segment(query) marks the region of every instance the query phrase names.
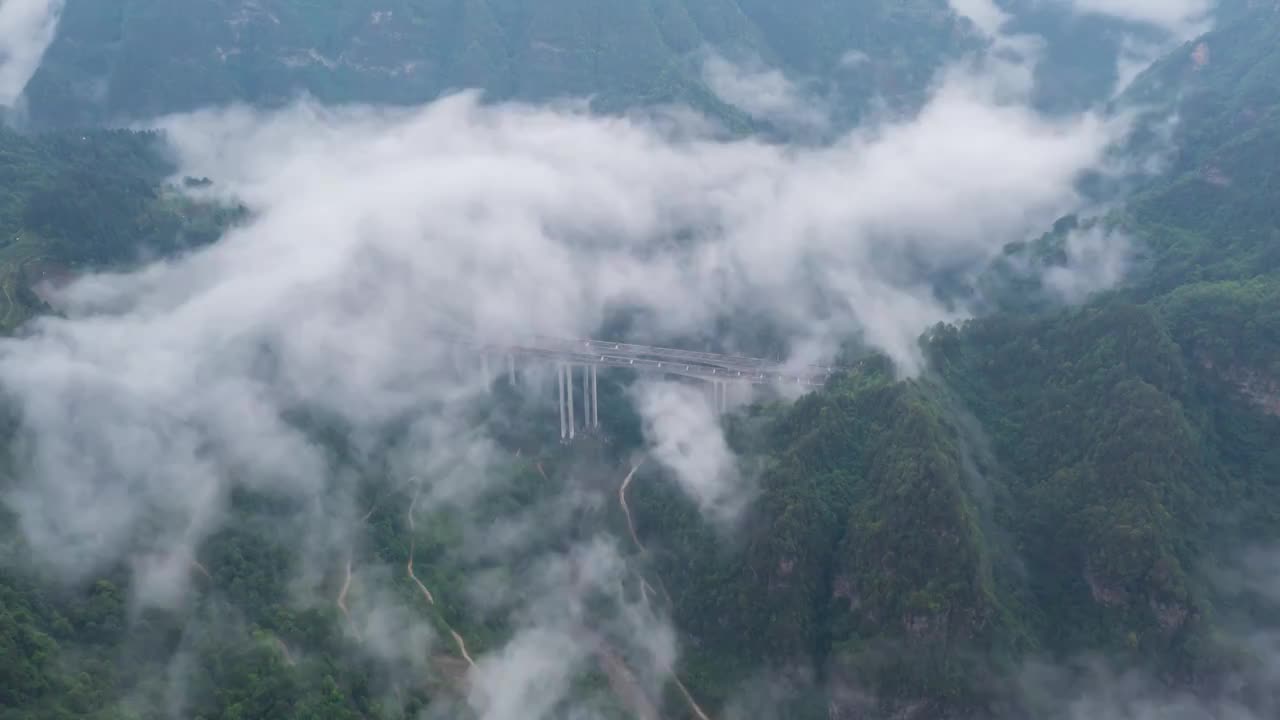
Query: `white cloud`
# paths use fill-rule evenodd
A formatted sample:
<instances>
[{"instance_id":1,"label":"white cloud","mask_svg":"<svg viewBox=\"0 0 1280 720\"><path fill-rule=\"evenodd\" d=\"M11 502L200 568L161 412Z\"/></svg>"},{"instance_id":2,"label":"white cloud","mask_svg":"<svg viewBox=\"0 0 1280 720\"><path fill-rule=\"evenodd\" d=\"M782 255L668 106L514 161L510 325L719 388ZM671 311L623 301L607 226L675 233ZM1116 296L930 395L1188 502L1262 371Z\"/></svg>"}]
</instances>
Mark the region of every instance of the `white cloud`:
<instances>
[{"instance_id":1,"label":"white cloud","mask_svg":"<svg viewBox=\"0 0 1280 720\"><path fill-rule=\"evenodd\" d=\"M644 431L653 457L670 471L682 488L708 517L723 523L732 522L753 498L754 487L741 474L723 433L716 410L703 387L671 382L642 383L636 390L636 406L644 422Z\"/></svg>"},{"instance_id":2,"label":"white cloud","mask_svg":"<svg viewBox=\"0 0 1280 720\"><path fill-rule=\"evenodd\" d=\"M54 38L58 19L63 5L63 0L3 0L0 4L0 107L11 107L15 105L30 79L38 67L45 51Z\"/></svg>"},{"instance_id":3,"label":"white cloud","mask_svg":"<svg viewBox=\"0 0 1280 720\"><path fill-rule=\"evenodd\" d=\"M1216 6L1216 0L1070 0L1078 12L1104 15L1132 22L1161 28L1182 39L1188 39L1207 31L1211 22L1212 13Z\"/></svg>"},{"instance_id":4,"label":"white cloud","mask_svg":"<svg viewBox=\"0 0 1280 720\"><path fill-rule=\"evenodd\" d=\"M1040 62L1043 49L1043 38L1036 35L1006 33L1005 28L1012 17L991 0L948 0L953 13L969 20L987 40L990 45L975 61L983 68L982 75L996 96L1007 102L1026 103L1034 89L1036 65Z\"/></svg>"},{"instance_id":5,"label":"white cloud","mask_svg":"<svg viewBox=\"0 0 1280 720\"><path fill-rule=\"evenodd\" d=\"M468 704L485 720L507 720L563 716L552 711L571 695L570 683L583 669L599 669L608 677L612 692L622 700L652 704L669 678L676 657L675 635L668 621L656 615L646 601L629 596L623 587L632 572L613 543L599 539L575 545L568 553L550 555L498 591L503 596L524 598L512 620L518 627L508 643L477 660L477 667L469 678ZM595 700L578 697L574 708L582 718L602 715L581 711ZM653 717L651 713L635 712L636 717Z\"/></svg>"},{"instance_id":6,"label":"white cloud","mask_svg":"<svg viewBox=\"0 0 1280 720\"><path fill-rule=\"evenodd\" d=\"M846 69L855 68L871 62L871 57L866 52L859 50L849 50L842 55L839 62L839 66Z\"/></svg>"},{"instance_id":7,"label":"white cloud","mask_svg":"<svg viewBox=\"0 0 1280 720\"><path fill-rule=\"evenodd\" d=\"M767 67L738 65L717 54L710 54L704 63L703 75L708 87L724 102L740 109L755 118L773 124L783 130L800 133L821 133L830 127L829 115L822 101L793 82L779 70Z\"/></svg>"},{"instance_id":8,"label":"white cloud","mask_svg":"<svg viewBox=\"0 0 1280 720\"><path fill-rule=\"evenodd\" d=\"M1010 240L1026 237L1077 204L1073 180L1096 163L1118 129L1090 116L1050 123L1020 105L1000 103L988 84L954 71L916 118L855 131L827 146L795 150L750 140L723 141L684 130L677 137L653 124L556 108L479 104L473 95L456 96L416 110L326 109L307 103L269 114L236 107L163 120L185 173L211 177L253 209L253 220L210 248L135 272L85 277L62 293L63 317L42 318L24 336L0 343L0 380L24 416L26 479L10 497L35 548L56 563L88 567L129 545L141 514L162 510L183 542L195 542L216 520L228 477L304 495L326 481L326 458L283 416L293 407L316 407L363 429L458 396L457 382L432 373L433 359L445 351L433 333L462 327L491 337L526 331L575 336L594 332L608 308L628 305L648 311L642 339L699 331L728 312L784 327L802 347L829 347L855 332L895 358L908 373L919 368L917 336L928 325L957 315L934 299L923 279L938 269L991 258ZM459 431L444 416L424 426L424 448L436 447Z\"/></svg>"},{"instance_id":9,"label":"white cloud","mask_svg":"<svg viewBox=\"0 0 1280 720\"><path fill-rule=\"evenodd\" d=\"M586 654L581 644L566 632L540 628L533 628L519 633L498 652L482 659L472 679L469 702L482 720L514 720L518 718L550 718L556 706L568 692L575 670L586 662Z\"/></svg>"},{"instance_id":10,"label":"white cloud","mask_svg":"<svg viewBox=\"0 0 1280 720\"><path fill-rule=\"evenodd\" d=\"M1117 81L1113 95L1120 95L1137 76L1177 44L1194 38L1210 30L1213 24L1213 12L1217 5L1217 0L1056 0L1060 2L1069 2L1076 12L1113 18L1147 28L1162 31L1162 37L1153 37L1150 33L1132 32L1124 35L1117 59Z\"/></svg>"},{"instance_id":11,"label":"white cloud","mask_svg":"<svg viewBox=\"0 0 1280 720\"><path fill-rule=\"evenodd\" d=\"M183 566L222 518L227 495L238 483L307 502L295 529L306 571L294 584L316 595L336 562L359 555L360 515L349 478L291 418L303 410L350 427L357 463L382 428L408 424L406 450L388 461L404 477L423 476L422 504L468 505L486 485L495 445L460 412L479 390L455 377L441 331L463 330L498 339L512 333L593 334L612 308L641 310L633 341L701 332L728 315L780 327L806 362L855 334L892 356L907 373L921 369L916 337L929 325L964 313L936 301L927 282L931 273L985 261L1078 205L1074 182L1124 129L1091 115L1048 121L1018 102L1004 82L979 65L942 74L932 98L914 117L857 129L824 145L796 149L750 139L724 140L679 116L649 119L594 116L579 106L484 105L467 93L414 109L326 108L304 102L272 113L232 107L161 120L184 174L214 178L214 191L244 201L252 217L213 246L131 272L84 276L56 297L62 316L39 318L21 336L0 340L0 383L21 418L16 481L6 495L38 563L74 575L131 560L145 591L170 604L182 597ZM635 672L656 697L676 654L671 628L621 590L627 569L614 550L589 550L537 566L552 585L485 576L485 591L519 599L514 643L479 660L479 688L467 699L483 717L504 718L553 706L593 646L579 632L584 594L604 593L621 609L610 622L647 662ZM636 393L655 452L711 517L729 517L746 493L711 409L684 386L650 385ZM420 667L431 633L392 634L408 610L368 590L350 601L354 620L382 660ZM517 528L465 557L507 557ZM737 326L722 341L741 347L755 328ZM386 572L356 567L357 582ZM556 590L574 576L585 589Z\"/></svg>"},{"instance_id":12,"label":"white cloud","mask_svg":"<svg viewBox=\"0 0 1280 720\"><path fill-rule=\"evenodd\" d=\"M950 7L956 14L969 20L982 32L987 36L994 37L1000 34L1002 28L1011 17L992 0L949 0Z\"/></svg>"},{"instance_id":13,"label":"white cloud","mask_svg":"<svg viewBox=\"0 0 1280 720\"><path fill-rule=\"evenodd\" d=\"M1045 285L1062 300L1069 303L1081 302L1094 292L1113 287L1124 277L1129 266L1132 248L1128 237L1121 232L1095 226L1087 229L1071 231L1065 239L1066 264L1049 268L1044 275Z\"/></svg>"}]
</instances>

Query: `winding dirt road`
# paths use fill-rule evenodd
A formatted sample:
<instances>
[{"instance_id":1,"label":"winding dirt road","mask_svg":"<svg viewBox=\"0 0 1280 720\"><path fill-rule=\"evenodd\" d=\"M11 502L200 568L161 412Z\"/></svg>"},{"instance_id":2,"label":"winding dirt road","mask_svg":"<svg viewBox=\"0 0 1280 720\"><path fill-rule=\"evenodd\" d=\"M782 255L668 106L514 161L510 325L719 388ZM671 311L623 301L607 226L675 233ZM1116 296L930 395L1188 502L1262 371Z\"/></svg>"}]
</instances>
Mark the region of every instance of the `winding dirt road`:
<instances>
[{"instance_id":1,"label":"winding dirt road","mask_svg":"<svg viewBox=\"0 0 1280 720\"><path fill-rule=\"evenodd\" d=\"M679 690L684 697L691 710L699 720L710 720L694 699L682 681L673 673L672 677Z\"/></svg>"},{"instance_id":2,"label":"winding dirt road","mask_svg":"<svg viewBox=\"0 0 1280 720\"><path fill-rule=\"evenodd\" d=\"M434 596L426 586L418 579L413 570L416 539L414 512L419 492L416 490L408 512L408 519L411 539L410 550L406 568L408 575L418 587L421 591L428 603L433 606L435 605Z\"/></svg>"},{"instance_id":3,"label":"winding dirt road","mask_svg":"<svg viewBox=\"0 0 1280 720\"><path fill-rule=\"evenodd\" d=\"M637 471L644 463L643 459L636 463L624 479L619 489L619 504L625 515L631 537L637 549L643 555L648 551L638 537L630 510L626 498L626 493ZM685 700L691 712L700 720L711 720L697 703L679 677L673 671L672 678ZM657 595L646 579L641 576L642 588L650 594ZM667 595L668 604L671 600Z\"/></svg>"},{"instance_id":4,"label":"winding dirt road","mask_svg":"<svg viewBox=\"0 0 1280 720\"><path fill-rule=\"evenodd\" d=\"M290 667L294 667L296 663L286 643L280 637L276 636L273 638L277 647L281 652L286 664ZM191 567L198 572L212 585L213 580L212 575L204 565L197 560L193 559L190 562Z\"/></svg>"},{"instance_id":5,"label":"winding dirt road","mask_svg":"<svg viewBox=\"0 0 1280 720\"><path fill-rule=\"evenodd\" d=\"M631 708L636 717L642 720L660 720L658 709L623 660L602 639L590 633L596 656L605 673L612 690L623 702Z\"/></svg>"},{"instance_id":6,"label":"winding dirt road","mask_svg":"<svg viewBox=\"0 0 1280 720\"><path fill-rule=\"evenodd\" d=\"M413 568L416 543L416 528L414 513L420 490L420 484L415 490L408 513L408 520L411 538L410 551L406 568L408 575L421 591L428 604L434 607L436 603L433 595L430 591L420 580L416 575ZM446 623L446 626L454 641L461 656L471 668L476 664L469 653L464 638Z\"/></svg>"},{"instance_id":7,"label":"winding dirt road","mask_svg":"<svg viewBox=\"0 0 1280 720\"><path fill-rule=\"evenodd\" d=\"M353 620L349 611L346 601L347 597L352 581L352 560L348 558L345 568L345 578L335 603L344 615L353 633L359 641L360 633Z\"/></svg>"},{"instance_id":8,"label":"winding dirt road","mask_svg":"<svg viewBox=\"0 0 1280 720\"><path fill-rule=\"evenodd\" d=\"M470 667L474 667L475 663L471 656L470 656L464 639L455 631L451 629L449 630L455 642L462 657Z\"/></svg>"},{"instance_id":9,"label":"winding dirt road","mask_svg":"<svg viewBox=\"0 0 1280 720\"><path fill-rule=\"evenodd\" d=\"M278 648L282 653L287 665L291 667L295 666L296 664L286 643L281 639L277 637L275 640Z\"/></svg>"},{"instance_id":10,"label":"winding dirt road","mask_svg":"<svg viewBox=\"0 0 1280 720\"><path fill-rule=\"evenodd\" d=\"M630 535L636 547L642 554L646 552L646 549L639 539L635 527L633 520L626 498L626 492L636 473L644 463L643 459L636 463L624 479L620 487L618 494L620 506L625 515Z\"/></svg>"}]
</instances>

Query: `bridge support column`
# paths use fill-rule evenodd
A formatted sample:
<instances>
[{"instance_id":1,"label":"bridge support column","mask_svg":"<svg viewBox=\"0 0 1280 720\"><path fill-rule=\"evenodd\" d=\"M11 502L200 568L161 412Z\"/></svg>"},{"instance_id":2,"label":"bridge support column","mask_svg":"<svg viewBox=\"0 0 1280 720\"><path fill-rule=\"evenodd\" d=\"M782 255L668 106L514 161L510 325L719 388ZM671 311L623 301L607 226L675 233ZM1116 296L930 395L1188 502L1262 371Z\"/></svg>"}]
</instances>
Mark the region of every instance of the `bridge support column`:
<instances>
[{"instance_id":1,"label":"bridge support column","mask_svg":"<svg viewBox=\"0 0 1280 720\"><path fill-rule=\"evenodd\" d=\"M560 428L561 440L563 441L567 438L565 406L565 379L564 374L565 366L561 363L557 363L556 368L559 394L558 397L558 406L560 421Z\"/></svg>"},{"instance_id":2,"label":"bridge support column","mask_svg":"<svg viewBox=\"0 0 1280 720\"><path fill-rule=\"evenodd\" d=\"M509 352L506 356L508 381L510 385L514 387L516 382L515 371L515 362L514 355Z\"/></svg>"},{"instance_id":3,"label":"bridge support column","mask_svg":"<svg viewBox=\"0 0 1280 720\"><path fill-rule=\"evenodd\" d=\"M727 411L729 384L727 381L715 380L710 380L710 399L713 410L718 414L723 414Z\"/></svg>"},{"instance_id":4,"label":"bridge support column","mask_svg":"<svg viewBox=\"0 0 1280 720\"><path fill-rule=\"evenodd\" d=\"M591 424L594 429L599 429L598 402L598 367L594 365L590 365L591 387Z\"/></svg>"},{"instance_id":5,"label":"bridge support column","mask_svg":"<svg viewBox=\"0 0 1280 720\"><path fill-rule=\"evenodd\" d=\"M573 390L572 364L565 364L565 370L566 406L568 413L568 439L571 440L575 438L575 420Z\"/></svg>"},{"instance_id":6,"label":"bridge support column","mask_svg":"<svg viewBox=\"0 0 1280 720\"><path fill-rule=\"evenodd\" d=\"M590 373L592 365L583 365L582 370L583 412L582 417L584 430L588 430L592 429L591 414L591 398Z\"/></svg>"},{"instance_id":7,"label":"bridge support column","mask_svg":"<svg viewBox=\"0 0 1280 720\"><path fill-rule=\"evenodd\" d=\"M487 391L490 387L490 377L489 358L488 353L482 352L480 355L480 371L483 384Z\"/></svg>"}]
</instances>

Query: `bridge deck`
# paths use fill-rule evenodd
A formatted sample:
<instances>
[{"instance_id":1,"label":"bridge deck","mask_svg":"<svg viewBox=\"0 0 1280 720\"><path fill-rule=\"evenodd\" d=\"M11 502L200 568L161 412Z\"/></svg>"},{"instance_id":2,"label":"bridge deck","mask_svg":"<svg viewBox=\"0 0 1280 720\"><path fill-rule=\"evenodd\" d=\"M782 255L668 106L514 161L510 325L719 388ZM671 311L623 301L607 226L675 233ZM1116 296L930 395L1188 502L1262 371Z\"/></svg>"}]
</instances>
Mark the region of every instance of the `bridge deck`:
<instances>
[{"instance_id":1,"label":"bridge deck","mask_svg":"<svg viewBox=\"0 0 1280 720\"><path fill-rule=\"evenodd\" d=\"M806 366L792 368L764 359L586 339L575 340L534 336L497 343L470 340L465 342L484 351L542 358L577 364L629 368L640 371L658 372L702 379L757 384L792 384L810 387L821 386L839 368L828 366Z\"/></svg>"}]
</instances>

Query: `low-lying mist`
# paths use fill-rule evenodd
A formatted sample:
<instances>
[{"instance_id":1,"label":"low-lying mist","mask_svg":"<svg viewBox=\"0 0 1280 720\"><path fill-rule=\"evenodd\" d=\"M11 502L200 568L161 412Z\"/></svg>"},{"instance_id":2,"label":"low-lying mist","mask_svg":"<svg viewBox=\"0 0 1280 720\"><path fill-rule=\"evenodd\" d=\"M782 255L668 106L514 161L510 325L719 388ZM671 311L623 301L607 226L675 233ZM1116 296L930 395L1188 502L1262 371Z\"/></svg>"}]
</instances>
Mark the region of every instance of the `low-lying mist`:
<instances>
[{"instance_id":1,"label":"low-lying mist","mask_svg":"<svg viewBox=\"0 0 1280 720\"><path fill-rule=\"evenodd\" d=\"M1049 120L1026 105L1009 62L973 61L945 70L920 113L855 129L822 144L799 147L725 136L708 120L675 108L625 116L596 115L579 105L490 104L468 91L417 108L325 107L306 99L274 112L234 106L159 119L182 176L208 177L214 184L191 192L244 203L250 217L214 245L126 272L84 275L53 296L58 315L39 318L0 345L0 383L16 414L15 478L3 500L16 514L33 563L71 582L123 564L132 568L132 606L180 607L190 595L201 545L224 525L237 492L261 493L291 505L294 519L279 528L299 560L288 587L299 603L340 607L350 633L387 672L426 673L438 649L461 653L465 643L421 618L437 601L423 582L420 594L394 591L415 570L371 556L364 538L369 518L460 523L456 553L478 568L464 584L510 636L475 653L465 704L480 718L543 717L572 705L574 676L589 660L604 666L617 695L634 686L658 696L679 656L676 631L629 572L619 540L599 531L561 543L531 540L616 501L617 468L602 466L576 472L610 476L611 492L573 486L509 515L501 528L481 524L479 507L518 449L502 446L468 411L486 393L483 383L459 381L445 335L460 332L498 341L515 333L591 337L616 312L632 313L628 341L713 336L720 349L747 352L758 327L713 328L725 317L749 317L783 334L797 364L830 359L851 338L892 358L904 377L923 370L917 339L931 324L966 317L968 307L940 299L929 279L942 272L977 272L1009 242L1033 237L1083 202L1075 186L1084 173L1108 170L1108 150L1127 131L1127 122L1095 113ZM640 384L633 393L648 449L711 519L730 522L750 497L752 479L737 467L705 398L680 386ZM1098 261L1057 269L1051 283L1071 298L1119 280L1115 264ZM783 112L794 96L781 78L765 74L776 91L763 111L821 127L821 112ZM553 402L549 375L531 372L518 388L534 402ZM710 71L736 92L758 79L715 64ZM368 483L409 506L369 507L361 488ZM1108 236L1081 237L1080 254L1105 259ZM338 459L316 425L341 428L346 446ZM590 702L567 716L597 716ZM610 657L625 653L631 678Z\"/></svg>"}]
</instances>

